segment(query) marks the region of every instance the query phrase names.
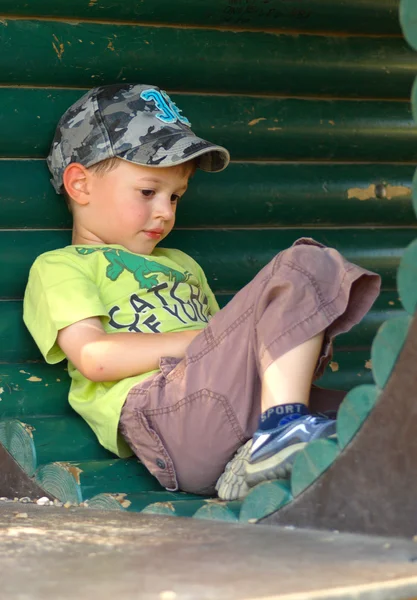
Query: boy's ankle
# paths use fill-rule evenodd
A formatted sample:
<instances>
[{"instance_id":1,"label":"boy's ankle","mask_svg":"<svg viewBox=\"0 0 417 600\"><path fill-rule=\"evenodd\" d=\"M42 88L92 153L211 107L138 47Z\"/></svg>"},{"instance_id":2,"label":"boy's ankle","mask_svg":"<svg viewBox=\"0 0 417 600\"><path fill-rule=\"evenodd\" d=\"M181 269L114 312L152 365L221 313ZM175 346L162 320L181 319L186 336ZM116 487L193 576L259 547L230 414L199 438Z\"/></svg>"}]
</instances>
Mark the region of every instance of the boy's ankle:
<instances>
[{"instance_id":1,"label":"boy's ankle","mask_svg":"<svg viewBox=\"0 0 417 600\"><path fill-rule=\"evenodd\" d=\"M301 417L310 414L307 406L301 403L290 403L286 404L278 405L271 407L260 414L258 425L258 431L264 431L276 428L276 427L284 425Z\"/></svg>"}]
</instances>

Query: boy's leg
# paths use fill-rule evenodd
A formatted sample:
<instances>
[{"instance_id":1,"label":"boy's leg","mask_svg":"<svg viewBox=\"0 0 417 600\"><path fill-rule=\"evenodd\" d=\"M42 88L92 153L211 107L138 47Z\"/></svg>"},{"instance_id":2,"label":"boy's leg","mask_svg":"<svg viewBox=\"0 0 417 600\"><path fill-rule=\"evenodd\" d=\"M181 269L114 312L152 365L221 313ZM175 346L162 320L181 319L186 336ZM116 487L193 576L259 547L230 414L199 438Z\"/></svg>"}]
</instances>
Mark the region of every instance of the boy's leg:
<instances>
[{"instance_id":1,"label":"boy's leg","mask_svg":"<svg viewBox=\"0 0 417 600\"><path fill-rule=\"evenodd\" d=\"M280 357L325 331L325 337L314 372L314 377L320 376L331 356L332 337L348 330L364 316L374 302L379 290L379 277L346 261L334 250L322 247L310 240L301 240L298 245L283 252L272 261L221 311L212 318L207 327L190 345L182 362L162 360L162 372L136 386L131 390L122 413L121 431L135 452L166 488L179 487L185 491L205 493L211 491L224 466L240 446L254 435L261 412L262 378ZM293 372L287 390L295 389L298 375ZM280 393L277 389L274 403L278 405ZM266 379L271 382L275 377L267 374ZM273 389L265 393L274 395Z\"/></svg>"}]
</instances>

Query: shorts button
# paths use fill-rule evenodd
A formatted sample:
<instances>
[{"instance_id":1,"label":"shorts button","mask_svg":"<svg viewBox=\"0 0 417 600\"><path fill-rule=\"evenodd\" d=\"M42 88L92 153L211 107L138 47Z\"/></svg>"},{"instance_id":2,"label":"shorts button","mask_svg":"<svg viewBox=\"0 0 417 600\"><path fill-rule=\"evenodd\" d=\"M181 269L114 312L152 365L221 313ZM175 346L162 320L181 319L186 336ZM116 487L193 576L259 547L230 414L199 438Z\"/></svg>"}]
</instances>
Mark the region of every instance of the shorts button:
<instances>
[{"instance_id":1,"label":"shorts button","mask_svg":"<svg viewBox=\"0 0 417 600\"><path fill-rule=\"evenodd\" d=\"M156 461L156 465L161 469L165 469L166 467L166 462L159 458Z\"/></svg>"}]
</instances>

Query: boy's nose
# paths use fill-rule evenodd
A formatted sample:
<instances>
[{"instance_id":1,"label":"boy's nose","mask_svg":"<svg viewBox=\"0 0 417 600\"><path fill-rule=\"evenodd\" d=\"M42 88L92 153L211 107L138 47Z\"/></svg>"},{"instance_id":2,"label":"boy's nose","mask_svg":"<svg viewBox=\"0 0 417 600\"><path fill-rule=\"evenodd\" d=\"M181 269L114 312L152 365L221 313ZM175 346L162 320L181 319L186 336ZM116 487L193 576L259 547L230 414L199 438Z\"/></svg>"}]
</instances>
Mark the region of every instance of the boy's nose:
<instances>
[{"instance_id":1,"label":"boy's nose","mask_svg":"<svg viewBox=\"0 0 417 600\"><path fill-rule=\"evenodd\" d=\"M172 219L175 213L174 208L171 202L171 201L170 197L168 200L161 201L157 206L155 212L155 216L158 216L162 218L167 221Z\"/></svg>"}]
</instances>

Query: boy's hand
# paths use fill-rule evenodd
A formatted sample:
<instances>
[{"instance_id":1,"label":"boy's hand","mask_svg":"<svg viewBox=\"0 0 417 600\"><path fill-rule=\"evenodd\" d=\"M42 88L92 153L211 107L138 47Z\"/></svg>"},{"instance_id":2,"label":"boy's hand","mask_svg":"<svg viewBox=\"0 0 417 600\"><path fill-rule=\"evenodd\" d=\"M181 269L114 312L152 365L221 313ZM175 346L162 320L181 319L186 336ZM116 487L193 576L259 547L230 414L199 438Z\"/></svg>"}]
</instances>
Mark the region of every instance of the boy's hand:
<instances>
[{"instance_id":1,"label":"boy's hand","mask_svg":"<svg viewBox=\"0 0 417 600\"><path fill-rule=\"evenodd\" d=\"M148 372L159 368L160 358L164 356L183 358L188 345L202 330L192 330L170 333L129 333L123 332L109 333L105 332L98 317L93 317L75 323L59 331L57 339L58 344L67 357L86 378L96 382L115 381Z\"/></svg>"}]
</instances>

